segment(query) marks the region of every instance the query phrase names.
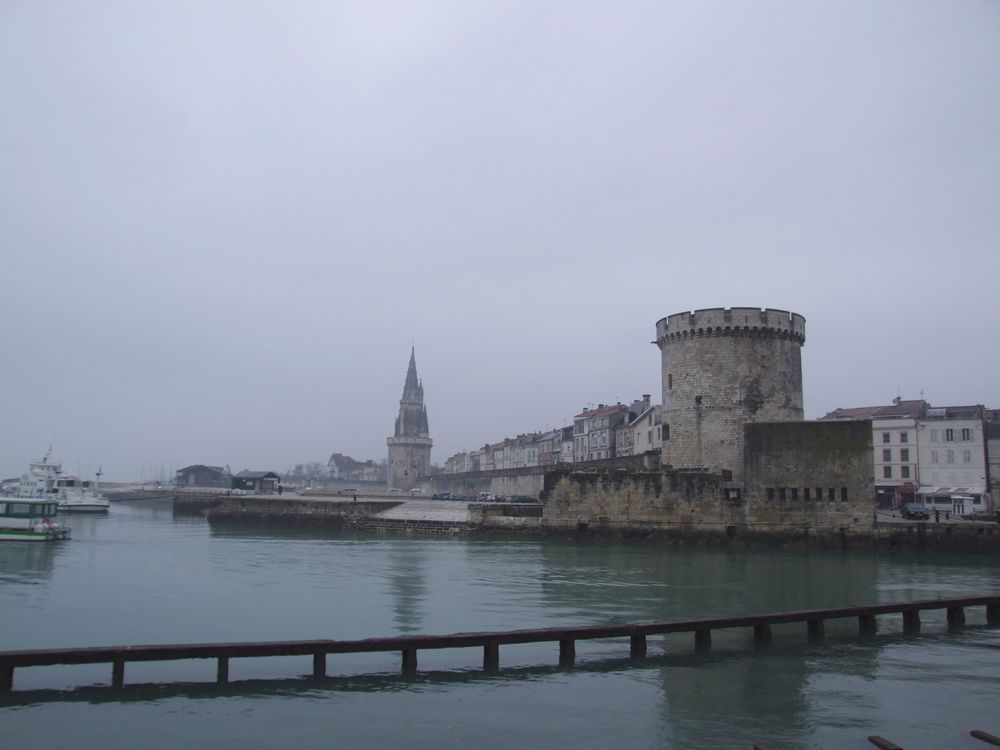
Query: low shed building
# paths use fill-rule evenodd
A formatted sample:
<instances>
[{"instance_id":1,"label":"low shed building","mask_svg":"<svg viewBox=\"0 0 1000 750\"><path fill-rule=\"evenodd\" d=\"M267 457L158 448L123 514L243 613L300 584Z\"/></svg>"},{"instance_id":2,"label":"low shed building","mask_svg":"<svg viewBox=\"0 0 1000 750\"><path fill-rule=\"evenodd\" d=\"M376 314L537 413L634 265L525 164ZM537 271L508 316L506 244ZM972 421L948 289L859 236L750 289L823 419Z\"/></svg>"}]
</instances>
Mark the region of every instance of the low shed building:
<instances>
[{"instance_id":1,"label":"low shed building","mask_svg":"<svg viewBox=\"0 0 1000 750\"><path fill-rule=\"evenodd\" d=\"M226 468L217 466L197 465L191 465L175 471L175 485L179 487L231 489L232 485L232 477Z\"/></svg>"},{"instance_id":2,"label":"low shed building","mask_svg":"<svg viewBox=\"0 0 1000 750\"><path fill-rule=\"evenodd\" d=\"M234 476L232 480L232 489L244 490L259 493L270 493L277 492L280 484L280 477L276 473L268 471L253 471L245 470Z\"/></svg>"}]
</instances>

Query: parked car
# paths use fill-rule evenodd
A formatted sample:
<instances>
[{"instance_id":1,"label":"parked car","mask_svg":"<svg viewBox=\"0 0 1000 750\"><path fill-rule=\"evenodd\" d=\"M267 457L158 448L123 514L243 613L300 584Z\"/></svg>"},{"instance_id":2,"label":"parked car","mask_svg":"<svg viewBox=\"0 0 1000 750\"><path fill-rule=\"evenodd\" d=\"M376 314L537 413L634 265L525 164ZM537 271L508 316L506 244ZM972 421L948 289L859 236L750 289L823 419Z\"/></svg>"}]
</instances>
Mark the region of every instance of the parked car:
<instances>
[{"instance_id":1,"label":"parked car","mask_svg":"<svg viewBox=\"0 0 1000 750\"><path fill-rule=\"evenodd\" d=\"M402 489L394 487L392 487L388 489L388 493L395 494L400 493Z\"/></svg>"},{"instance_id":2,"label":"parked car","mask_svg":"<svg viewBox=\"0 0 1000 750\"><path fill-rule=\"evenodd\" d=\"M432 499L439 500L447 500L451 499L452 493L448 492L440 492L432 494Z\"/></svg>"},{"instance_id":3,"label":"parked car","mask_svg":"<svg viewBox=\"0 0 1000 750\"><path fill-rule=\"evenodd\" d=\"M930 514L923 504L915 503L907 503L902 510L902 517L905 519L929 520Z\"/></svg>"},{"instance_id":4,"label":"parked car","mask_svg":"<svg viewBox=\"0 0 1000 750\"><path fill-rule=\"evenodd\" d=\"M418 487L410 489L409 494L411 495L415 495L424 494L424 489L420 487Z\"/></svg>"}]
</instances>

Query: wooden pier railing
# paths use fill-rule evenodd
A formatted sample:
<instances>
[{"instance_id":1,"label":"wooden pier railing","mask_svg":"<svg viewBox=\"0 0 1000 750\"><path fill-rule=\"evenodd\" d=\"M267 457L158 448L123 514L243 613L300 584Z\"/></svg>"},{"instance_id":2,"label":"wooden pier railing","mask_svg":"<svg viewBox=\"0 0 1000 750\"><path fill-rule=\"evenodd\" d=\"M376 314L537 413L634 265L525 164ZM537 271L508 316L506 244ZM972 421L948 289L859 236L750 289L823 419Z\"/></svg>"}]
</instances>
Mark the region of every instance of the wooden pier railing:
<instances>
[{"instance_id":1,"label":"wooden pier railing","mask_svg":"<svg viewBox=\"0 0 1000 750\"><path fill-rule=\"evenodd\" d=\"M559 643L559 663L566 667L574 663L576 640L630 638L630 657L639 658L646 656L646 637L674 633L693 633L695 649L710 649L712 630L751 627L757 643L769 643L773 624L806 623L809 640L823 639L825 620L856 618L860 635L875 635L878 615L901 614L904 633L918 633L920 629L920 612L946 609L949 627L959 627L965 624L965 608L985 606L987 625L1000 626L1000 596L980 596L747 615L709 619L452 634L448 635L414 635L353 640L323 640L118 646L10 651L0 651L0 693L13 690L15 668L103 663L112 665L112 685L119 688L125 684L125 663L190 659L217 659L217 682L228 682L230 659L237 658L302 655L312 657L312 674L317 677L325 676L327 656L333 654L399 651L402 657L402 673L411 674L417 670L418 650L479 647L483 649L483 668L488 671L499 669L499 650L502 645L548 642Z\"/></svg>"}]
</instances>

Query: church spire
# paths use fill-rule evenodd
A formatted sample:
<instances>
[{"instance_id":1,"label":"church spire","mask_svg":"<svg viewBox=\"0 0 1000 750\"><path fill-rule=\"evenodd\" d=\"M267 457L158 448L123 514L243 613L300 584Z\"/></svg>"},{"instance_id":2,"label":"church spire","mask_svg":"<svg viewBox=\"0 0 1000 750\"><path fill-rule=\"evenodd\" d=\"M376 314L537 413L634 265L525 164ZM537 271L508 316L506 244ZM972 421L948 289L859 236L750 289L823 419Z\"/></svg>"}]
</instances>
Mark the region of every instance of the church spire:
<instances>
[{"instance_id":1,"label":"church spire","mask_svg":"<svg viewBox=\"0 0 1000 750\"><path fill-rule=\"evenodd\" d=\"M405 488L413 487L420 478L428 475L430 470L430 455L433 442L429 435L428 421L422 384L417 374L415 359L415 347L411 347L411 353L402 396L399 402L399 413L395 422L394 436L387 438L388 452L388 482L390 487Z\"/></svg>"},{"instance_id":2,"label":"church spire","mask_svg":"<svg viewBox=\"0 0 1000 750\"><path fill-rule=\"evenodd\" d=\"M407 399L408 395L416 396L417 392L421 389L417 374L415 360L415 348L411 346L411 356L409 362L403 394L404 400L417 400L414 398Z\"/></svg>"}]
</instances>

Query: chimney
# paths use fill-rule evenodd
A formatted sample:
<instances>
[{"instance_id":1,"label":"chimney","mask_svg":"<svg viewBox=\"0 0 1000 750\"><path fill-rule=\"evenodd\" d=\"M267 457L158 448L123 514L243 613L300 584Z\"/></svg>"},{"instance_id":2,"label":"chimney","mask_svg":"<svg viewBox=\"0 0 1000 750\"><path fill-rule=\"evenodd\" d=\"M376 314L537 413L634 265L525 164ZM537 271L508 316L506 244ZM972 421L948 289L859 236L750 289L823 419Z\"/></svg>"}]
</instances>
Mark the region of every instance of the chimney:
<instances>
[{"instance_id":1,"label":"chimney","mask_svg":"<svg viewBox=\"0 0 1000 750\"><path fill-rule=\"evenodd\" d=\"M643 394L642 398L643 402L644 410L649 408L651 404L651 394Z\"/></svg>"}]
</instances>

